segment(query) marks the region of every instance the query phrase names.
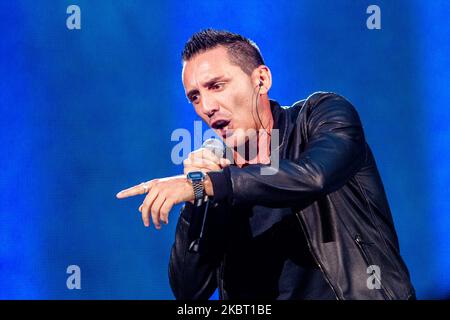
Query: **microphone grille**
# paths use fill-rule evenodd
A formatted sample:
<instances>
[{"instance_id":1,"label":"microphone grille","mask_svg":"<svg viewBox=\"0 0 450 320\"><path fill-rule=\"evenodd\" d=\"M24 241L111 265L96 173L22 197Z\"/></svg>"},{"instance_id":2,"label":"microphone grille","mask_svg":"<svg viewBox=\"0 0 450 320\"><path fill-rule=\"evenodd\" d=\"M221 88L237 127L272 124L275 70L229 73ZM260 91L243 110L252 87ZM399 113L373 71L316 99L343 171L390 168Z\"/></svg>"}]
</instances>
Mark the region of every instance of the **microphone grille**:
<instances>
[{"instance_id":1,"label":"microphone grille","mask_svg":"<svg viewBox=\"0 0 450 320\"><path fill-rule=\"evenodd\" d=\"M225 148L223 142L218 139L212 138L208 138L202 145L202 147L209 150L213 152L217 157L222 158L224 157Z\"/></svg>"}]
</instances>

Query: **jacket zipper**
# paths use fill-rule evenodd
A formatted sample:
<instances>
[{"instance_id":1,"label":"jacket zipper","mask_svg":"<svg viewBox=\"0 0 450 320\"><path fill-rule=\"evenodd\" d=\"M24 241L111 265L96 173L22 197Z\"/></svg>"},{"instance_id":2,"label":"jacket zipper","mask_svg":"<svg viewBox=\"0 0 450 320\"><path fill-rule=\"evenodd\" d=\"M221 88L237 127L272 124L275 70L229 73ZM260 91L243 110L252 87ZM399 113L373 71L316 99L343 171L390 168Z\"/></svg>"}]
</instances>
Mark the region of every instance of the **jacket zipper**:
<instances>
[{"instance_id":1,"label":"jacket zipper","mask_svg":"<svg viewBox=\"0 0 450 320\"><path fill-rule=\"evenodd\" d=\"M364 248L363 249L363 244L364 242L359 234L357 234L354 239L359 249L362 254L364 260L368 266L372 265L372 264Z\"/></svg>"},{"instance_id":2,"label":"jacket zipper","mask_svg":"<svg viewBox=\"0 0 450 320\"><path fill-rule=\"evenodd\" d=\"M305 235L306 241L310 252L319 268L324 276L325 279L328 284L331 288L337 300L341 300L337 294L335 289L331 283L331 282L328 276L319 260L312 249L309 238L309 235L305 227L301 218L300 217L300 212L296 212L296 216Z\"/></svg>"},{"instance_id":3,"label":"jacket zipper","mask_svg":"<svg viewBox=\"0 0 450 320\"><path fill-rule=\"evenodd\" d=\"M361 236L357 234L354 239L362 255L365 262L366 262L367 266L369 266L373 265L363 245L364 245L364 241ZM380 285L381 289L384 294L388 299L393 300L393 298L383 285L381 281L376 275L377 274L373 274Z\"/></svg>"},{"instance_id":4,"label":"jacket zipper","mask_svg":"<svg viewBox=\"0 0 450 320\"><path fill-rule=\"evenodd\" d=\"M369 209L372 216L374 216L374 213L373 213L369 203L368 198L364 189L361 185L359 181L355 177L355 180L359 188L359 189L363 195ZM394 262L396 266L397 270L398 273L402 274L402 279L403 277L404 281L409 283L410 281L411 280L406 277L405 279L404 273L400 271L405 269L402 267L404 266L399 265L399 263L396 259ZM385 241L381 232L378 227L376 229L380 236L383 240L385 245L386 248L387 246L386 241ZM367 150L368 146L366 143L366 148ZM369 153L366 153L366 157L368 154Z\"/></svg>"}]
</instances>

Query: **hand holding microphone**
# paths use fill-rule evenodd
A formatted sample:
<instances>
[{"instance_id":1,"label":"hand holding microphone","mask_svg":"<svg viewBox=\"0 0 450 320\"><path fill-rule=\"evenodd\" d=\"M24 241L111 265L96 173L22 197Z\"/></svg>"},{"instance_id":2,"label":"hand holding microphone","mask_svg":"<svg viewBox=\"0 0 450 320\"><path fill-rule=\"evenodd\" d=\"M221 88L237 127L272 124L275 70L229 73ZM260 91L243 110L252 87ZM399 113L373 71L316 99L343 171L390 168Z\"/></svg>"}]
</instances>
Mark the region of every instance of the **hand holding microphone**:
<instances>
[{"instance_id":1,"label":"hand holding microphone","mask_svg":"<svg viewBox=\"0 0 450 320\"><path fill-rule=\"evenodd\" d=\"M219 139L210 138L205 141L200 149L194 151L190 153L188 157L183 161L184 169L184 174L186 175L190 172L196 171L200 171L204 173L211 171L221 170L225 167L230 165L231 163L227 158L223 158L225 149L223 144Z\"/></svg>"},{"instance_id":2,"label":"hand holding microphone","mask_svg":"<svg viewBox=\"0 0 450 320\"><path fill-rule=\"evenodd\" d=\"M209 179L203 180L202 178L196 179L191 179L191 176L203 177L205 173L222 169L231 164L231 163L228 159L224 158L225 150L224 144L220 140L211 138L205 141L200 149L190 153L187 159L183 162L184 166L184 172L191 181L194 188L195 198L191 203L193 203L195 207L194 212L199 219L194 219L194 221L201 221L198 232L194 239L189 245L189 252L203 252L205 236L205 227L208 215L209 200L203 208L203 212L200 212L201 206L203 204L204 194L211 194L206 191L208 187L212 189ZM192 220L190 224L194 224Z\"/></svg>"}]
</instances>

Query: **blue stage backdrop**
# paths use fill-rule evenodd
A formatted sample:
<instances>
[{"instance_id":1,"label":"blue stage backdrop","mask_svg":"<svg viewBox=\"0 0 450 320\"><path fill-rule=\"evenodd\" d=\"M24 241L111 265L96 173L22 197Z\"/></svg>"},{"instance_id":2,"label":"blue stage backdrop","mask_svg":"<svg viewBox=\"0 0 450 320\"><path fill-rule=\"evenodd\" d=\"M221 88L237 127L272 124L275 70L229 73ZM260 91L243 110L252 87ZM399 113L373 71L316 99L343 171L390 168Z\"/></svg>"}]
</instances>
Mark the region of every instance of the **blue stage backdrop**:
<instances>
[{"instance_id":1,"label":"blue stage backdrop","mask_svg":"<svg viewBox=\"0 0 450 320\"><path fill-rule=\"evenodd\" d=\"M168 280L168 260L180 205L171 212L169 225L159 231L144 228L138 210L142 198L115 200L116 191L148 179L182 173L182 166L171 163L171 150L177 142L170 139L176 128L185 128L193 133L194 120L199 120L185 98L181 80L180 53L184 43L191 34L203 28L212 27L241 33L257 42L274 77L270 97L287 106L315 91L335 91L347 97L360 113L368 140L373 149L386 189L400 240L402 254L409 267L419 298L448 298L450 294L450 174L449 170L450 32L448 1L358 1L350 0L328 1L99 1L0 1L0 8L0 299L173 299ZM365 23L370 15L365 11L373 3L381 9L381 29L370 30ZM81 271L81 289L69 290L66 285L69 265L78 265ZM69 29L65 21L72 15L66 11L71 4L80 7L81 29Z\"/></svg>"}]
</instances>

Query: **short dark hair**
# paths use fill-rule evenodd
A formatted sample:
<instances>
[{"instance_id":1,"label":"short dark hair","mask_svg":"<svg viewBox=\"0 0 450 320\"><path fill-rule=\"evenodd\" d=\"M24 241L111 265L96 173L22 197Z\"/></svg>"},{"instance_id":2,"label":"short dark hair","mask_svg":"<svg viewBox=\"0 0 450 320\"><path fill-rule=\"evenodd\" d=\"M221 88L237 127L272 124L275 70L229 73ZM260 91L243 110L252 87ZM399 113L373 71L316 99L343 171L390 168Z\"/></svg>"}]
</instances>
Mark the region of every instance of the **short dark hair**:
<instances>
[{"instance_id":1,"label":"short dark hair","mask_svg":"<svg viewBox=\"0 0 450 320\"><path fill-rule=\"evenodd\" d=\"M264 60L258 47L253 41L238 34L227 31L214 30L209 28L200 31L191 36L191 37L186 43L182 52L182 58L183 62L189 60L198 54L218 46L223 46L227 49L231 63L239 66L246 74L250 75L256 67L264 64Z\"/></svg>"}]
</instances>

